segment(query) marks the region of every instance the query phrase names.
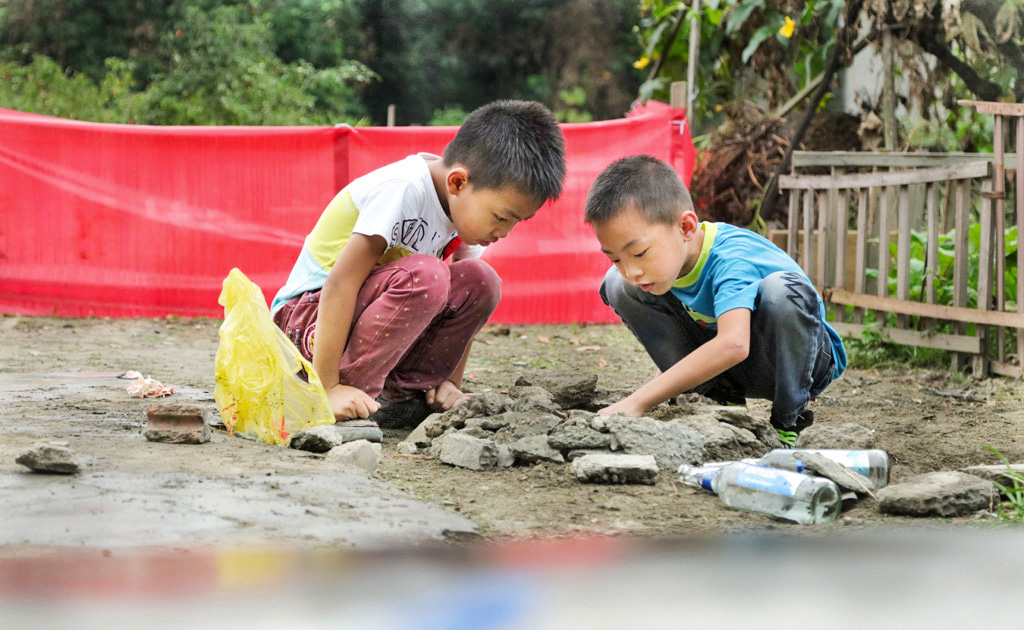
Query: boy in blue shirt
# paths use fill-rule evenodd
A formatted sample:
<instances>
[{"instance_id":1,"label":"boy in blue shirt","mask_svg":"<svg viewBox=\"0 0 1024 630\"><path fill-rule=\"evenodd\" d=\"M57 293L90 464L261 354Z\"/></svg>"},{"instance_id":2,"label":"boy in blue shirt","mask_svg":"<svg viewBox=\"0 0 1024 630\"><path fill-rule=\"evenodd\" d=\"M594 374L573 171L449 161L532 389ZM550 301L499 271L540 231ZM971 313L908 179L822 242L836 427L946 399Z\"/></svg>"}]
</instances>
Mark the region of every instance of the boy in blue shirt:
<instances>
[{"instance_id":1,"label":"boy in blue shirt","mask_svg":"<svg viewBox=\"0 0 1024 630\"><path fill-rule=\"evenodd\" d=\"M642 416L649 408L685 392L697 392L723 403L744 402L746 396L768 399L773 403L770 420L785 445L794 447L798 433L813 423L813 414L805 405L845 370L847 358L840 336L826 323L823 303L803 271L788 255L758 234L723 223L698 222L689 193L675 171L667 164L650 156L638 155L616 160L599 175L589 192L584 216L613 265L600 287L601 296L640 341L661 373L629 396L599 412Z\"/></svg>"}]
</instances>

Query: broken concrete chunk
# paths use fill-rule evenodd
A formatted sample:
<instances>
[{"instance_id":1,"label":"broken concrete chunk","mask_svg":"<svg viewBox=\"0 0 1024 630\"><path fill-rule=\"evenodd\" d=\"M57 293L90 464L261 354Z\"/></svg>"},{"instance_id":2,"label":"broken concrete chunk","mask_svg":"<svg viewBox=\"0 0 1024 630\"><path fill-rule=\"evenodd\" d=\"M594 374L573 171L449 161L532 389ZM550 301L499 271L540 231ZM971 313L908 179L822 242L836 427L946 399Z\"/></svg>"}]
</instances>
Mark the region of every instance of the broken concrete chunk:
<instances>
[{"instance_id":1,"label":"broken concrete chunk","mask_svg":"<svg viewBox=\"0 0 1024 630\"><path fill-rule=\"evenodd\" d=\"M431 421L432 416L430 416L405 437L405 441L415 444L417 447L424 448L430 446L431 442L431 438L427 434L426 429L427 423Z\"/></svg>"},{"instance_id":2,"label":"broken concrete chunk","mask_svg":"<svg viewBox=\"0 0 1024 630\"><path fill-rule=\"evenodd\" d=\"M323 425L300 431L293 435L289 445L291 448L316 453L324 453L329 451L333 448L341 445L344 441L340 435L335 431L333 425Z\"/></svg>"},{"instance_id":3,"label":"broken concrete chunk","mask_svg":"<svg viewBox=\"0 0 1024 630\"><path fill-rule=\"evenodd\" d=\"M408 455L417 454L418 448L416 444L412 442L408 441L404 441L397 444L397 451L399 454Z\"/></svg>"},{"instance_id":4,"label":"broken concrete chunk","mask_svg":"<svg viewBox=\"0 0 1024 630\"><path fill-rule=\"evenodd\" d=\"M879 508L882 513L912 516L954 517L970 514L987 508L995 499L995 489L992 482L961 472L934 472L917 476L897 484L892 484L878 491Z\"/></svg>"},{"instance_id":5,"label":"broken concrete chunk","mask_svg":"<svg viewBox=\"0 0 1024 630\"><path fill-rule=\"evenodd\" d=\"M621 415L608 416L608 428L613 437L611 445L613 449L621 448L628 454L653 455L661 469L676 470L682 463L694 465L705 461L704 438L696 431L678 420L663 422L644 417L638 418Z\"/></svg>"},{"instance_id":6,"label":"broken concrete chunk","mask_svg":"<svg viewBox=\"0 0 1024 630\"><path fill-rule=\"evenodd\" d=\"M539 386L551 393L553 401L564 409L585 406L589 405L594 397L598 376L594 374L588 374L577 372L560 372L556 371L528 377L520 376L515 383L516 386Z\"/></svg>"},{"instance_id":7,"label":"broken concrete chunk","mask_svg":"<svg viewBox=\"0 0 1024 630\"><path fill-rule=\"evenodd\" d=\"M74 451L66 446L44 443L35 445L15 459L16 463L23 465L36 472L63 474L73 474L79 472L79 465Z\"/></svg>"},{"instance_id":8,"label":"broken concrete chunk","mask_svg":"<svg viewBox=\"0 0 1024 630\"><path fill-rule=\"evenodd\" d=\"M1024 476L1024 463L1017 463L1007 466L1006 464L988 465L981 465L964 468L962 472L972 475L1007 486L1012 486L1015 480L1008 475Z\"/></svg>"},{"instance_id":9,"label":"broken concrete chunk","mask_svg":"<svg viewBox=\"0 0 1024 630\"><path fill-rule=\"evenodd\" d=\"M507 468L513 466L515 462L515 457L507 444L499 444L497 447L497 466L500 468Z\"/></svg>"},{"instance_id":10,"label":"broken concrete chunk","mask_svg":"<svg viewBox=\"0 0 1024 630\"><path fill-rule=\"evenodd\" d=\"M209 442L211 438L211 430L206 421L206 409L198 405L178 403L179 404L152 405L147 408L147 427L143 434L148 441L185 444L197 444Z\"/></svg>"},{"instance_id":11,"label":"broken concrete chunk","mask_svg":"<svg viewBox=\"0 0 1024 630\"><path fill-rule=\"evenodd\" d=\"M556 449L596 449L607 448L610 444L610 434L600 432L592 428L585 418L571 417L553 428L548 437L549 444Z\"/></svg>"},{"instance_id":12,"label":"broken concrete chunk","mask_svg":"<svg viewBox=\"0 0 1024 630\"><path fill-rule=\"evenodd\" d=\"M327 452L326 461L351 465L362 469L368 473L374 472L379 462L380 452L380 445L372 443L366 440L356 440L351 442L347 442L333 448Z\"/></svg>"},{"instance_id":13,"label":"broken concrete chunk","mask_svg":"<svg viewBox=\"0 0 1024 630\"><path fill-rule=\"evenodd\" d=\"M521 438L536 435L546 435L556 426L562 422L561 418L552 414L535 411L531 412L506 412L503 416L509 425L497 431L494 438L498 443L511 443Z\"/></svg>"},{"instance_id":14,"label":"broken concrete chunk","mask_svg":"<svg viewBox=\"0 0 1024 630\"><path fill-rule=\"evenodd\" d=\"M465 428L478 428L493 432L503 428L509 425L509 420L503 413L496 416L477 417L466 419Z\"/></svg>"},{"instance_id":15,"label":"broken concrete chunk","mask_svg":"<svg viewBox=\"0 0 1024 630\"><path fill-rule=\"evenodd\" d=\"M649 455L599 454L594 454L576 458L572 463L573 470L577 480L586 483L632 484L641 484L654 485L658 474L658 465L654 457Z\"/></svg>"},{"instance_id":16,"label":"broken concrete chunk","mask_svg":"<svg viewBox=\"0 0 1024 630\"><path fill-rule=\"evenodd\" d=\"M537 435L522 438L511 443L508 446L516 461L527 463L536 463L542 461L546 461L558 463L564 463L565 461L560 451L554 449L549 445L547 436L543 435Z\"/></svg>"},{"instance_id":17,"label":"broken concrete chunk","mask_svg":"<svg viewBox=\"0 0 1024 630\"><path fill-rule=\"evenodd\" d=\"M758 455L764 450L765 446L770 447L774 444L764 444L749 430L720 421L717 416L712 413L704 413L680 418L675 421L691 428L703 437L707 459L717 461L728 461L737 460ZM776 443L781 446L776 433L773 429L771 433ZM765 426L771 426L765 421Z\"/></svg>"},{"instance_id":18,"label":"broken concrete chunk","mask_svg":"<svg viewBox=\"0 0 1024 630\"><path fill-rule=\"evenodd\" d=\"M863 494L874 497L872 482L866 477L859 474L823 455L812 451L797 451L793 456L804 464L805 468L836 483L840 488L853 491L859 494Z\"/></svg>"},{"instance_id":19,"label":"broken concrete chunk","mask_svg":"<svg viewBox=\"0 0 1024 630\"><path fill-rule=\"evenodd\" d=\"M478 438L461 433L453 433L442 438L438 457L441 462L474 470L480 470L492 468L497 464L498 454L497 445L491 440Z\"/></svg>"}]
</instances>

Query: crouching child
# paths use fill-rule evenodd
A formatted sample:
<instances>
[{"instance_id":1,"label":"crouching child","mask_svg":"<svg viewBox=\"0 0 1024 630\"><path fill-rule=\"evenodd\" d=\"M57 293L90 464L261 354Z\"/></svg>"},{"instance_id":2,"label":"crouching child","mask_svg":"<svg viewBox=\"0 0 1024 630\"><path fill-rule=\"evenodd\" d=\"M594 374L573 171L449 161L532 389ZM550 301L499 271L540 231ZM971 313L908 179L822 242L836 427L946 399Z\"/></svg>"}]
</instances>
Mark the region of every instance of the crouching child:
<instances>
[{"instance_id":1,"label":"crouching child","mask_svg":"<svg viewBox=\"0 0 1024 630\"><path fill-rule=\"evenodd\" d=\"M744 403L748 396L772 401L770 421L785 445L794 446L799 433L814 422L807 404L845 370L847 358L840 336L826 323L824 307L819 295L802 270L789 256L766 239L750 231L723 223L699 222L687 189L670 165L649 156L639 155L615 161L598 176L588 195L584 217L614 266L606 273L599 294L638 339L661 373L623 400L601 410L601 414L622 413L640 417L651 407L685 392L698 392L723 404Z\"/></svg>"},{"instance_id":2,"label":"crouching child","mask_svg":"<svg viewBox=\"0 0 1024 630\"><path fill-rule=\"evenodd\" d=\"M466 400L460 387L472 340L492 314L500 298L500 281L494 270L479 258L486 246L508 235L516 224L532 217L545 202L560 196L566 171L563 135L552 113L539 103L501 100L472 112L440 156L420 153L351 181L329 204L306 239L286 284L271 304L275 322L311 362L326 391L337 420L369 418L384 426L413 426L434 410L448 410Z\"/></svg>"}]
</instances>

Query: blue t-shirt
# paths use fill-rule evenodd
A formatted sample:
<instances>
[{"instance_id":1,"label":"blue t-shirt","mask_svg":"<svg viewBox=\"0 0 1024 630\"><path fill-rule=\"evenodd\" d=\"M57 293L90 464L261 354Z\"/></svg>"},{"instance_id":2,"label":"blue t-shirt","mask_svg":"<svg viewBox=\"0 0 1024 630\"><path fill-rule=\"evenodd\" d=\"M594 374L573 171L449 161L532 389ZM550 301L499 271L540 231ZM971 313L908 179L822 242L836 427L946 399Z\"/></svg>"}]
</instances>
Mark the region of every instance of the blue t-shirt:
<instances>
[{"instance_id":1,"label":"blue t-shirt","mask_svg":"<svg viewBox=\"0 0 1024 630\"><path fill-rule=\"evenodd\" d=\"M672 292L691 312L691 317L712 327L721 314L737 308L744 308L754 312L760 281L774 272L795 272L812 284L794 260L768 240L748 230L723 223L701 222L700 227L704 232L704 239L697 263L691 271L674 284ZM841 339L834 329L824 322L831 340L835 367L832 378L840 376L847 366L847 355ZM822 321L825 322L825 308L819 296L818 301Z\"/></svg>"}]
</instances>

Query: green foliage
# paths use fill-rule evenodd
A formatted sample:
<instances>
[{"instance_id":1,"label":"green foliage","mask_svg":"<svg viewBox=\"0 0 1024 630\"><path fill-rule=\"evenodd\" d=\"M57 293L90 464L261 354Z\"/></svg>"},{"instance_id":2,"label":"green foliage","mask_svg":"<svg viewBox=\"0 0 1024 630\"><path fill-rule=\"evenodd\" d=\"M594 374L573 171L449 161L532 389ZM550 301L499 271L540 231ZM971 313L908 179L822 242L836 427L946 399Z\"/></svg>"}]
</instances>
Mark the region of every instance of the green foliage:
<instances>
[{"instance_id":1,"label":"green foliage","mask_svg":"<svg viewBox=\"0 0 1024 630\"><path fill-rule=\"evenodd\" d=\"M799 4L804 8L799 15L790 12L794 4L780 0L711 0L700 5L700 38L695 109L706 119L700 129L717 126L721 117L706 118L732 101L746 99L767 107L773 107L785 101L805 83L823 70L835 47L838 21L845 7L844 0L823 0ZM690 1L647 0L643 4L645 11L639 25L639 33L646 52L637 65L642 68L664 56L662 74L640 86L641 99L655 97L667 101L667 90L671 81L685 79L689 53ZM685 19L679 34L666 49L673 24L682 9ZM794 23L789 37L783 29L788 18Z\"/></svg>"},{"instance_id":2,"label":"green foliage","mask_svg":"<svg viewBox=\"0 0 1024 630\"><path fill-rule=\"evenodd\" d=\"M462 109L458 107L435 110L428 125L433 126L458 126L462 124L469 113Z\"/></svg>"},{"instance_id":3,"label":"green foliage","mask_svg":"<svg viewBox=\"0 0 1024 630\"><path fill-rule=\"evenodd\" d=\"M0 106L26 111L99 122L126 122L174 125L320 125L359 121L364 115L355 91L356 87L371 81L378 76L359 62L320 55L317 60L335 64L318 68L302 58L287 64L278 57L274 48L283 41L272 33L270 21L247 6L236 4L217 6L205 10L194 3L169 12L179 16L170 22L158 46L167 63L154 71L147 57L108 57L98 82L82 72L64 71L56 62L38 54L26 65L18 63L15 54L8 50L0 70L13 89L0 91ZM340 6L337 2L325 2L321 8ZM145 86L137 77L146 75Z\"/></svg>"},{"instance_id":4,"label":"green foliage","mask_svg":"<svg viewBox=\"0 0 1024 630\"><path fill-rule=\"evenodd\" d=\"M1002 477L1008 481L1004 482L997 481L992 482L1003 497L997 507L997 515L1004 519L1019 522L1024 522L1024 475L1014 472L1008 459L998 450L989 446L984 446L985 449L995 454L1007 468L1007 472L1002 473Z\"/></svg>"},{"instance_id":5,"label":"green foliage","mask_svg":"<svg viewBox=\"0 0 1024 630\"><path fill-rule=\"evenodd\" d=\"M573 123L591 122L594 118L590 113L584 109L586 101L586 92L582 87L577 86L569 90L563 90L559 92L559 98L561 105L555 109L554 113L560 122Z\"/></svg>"}]
</instances>

